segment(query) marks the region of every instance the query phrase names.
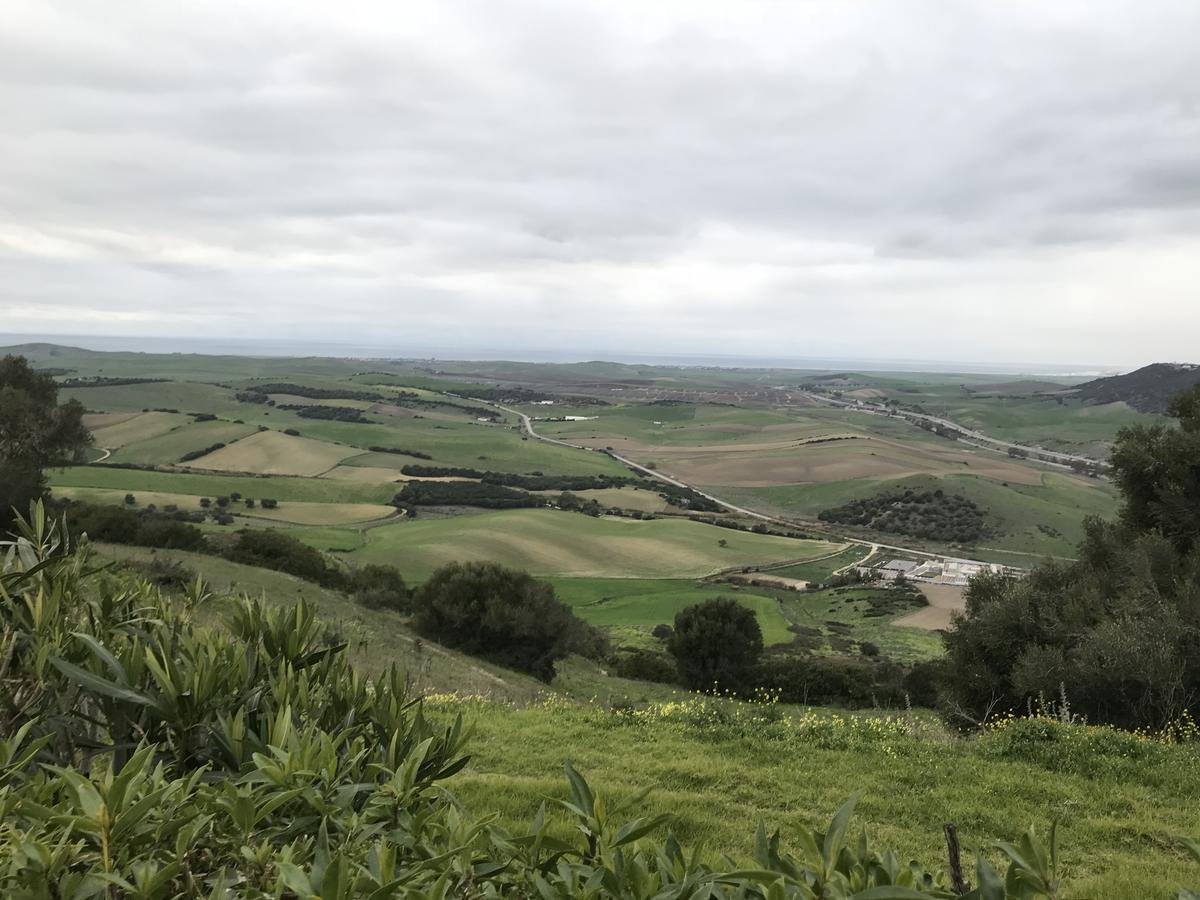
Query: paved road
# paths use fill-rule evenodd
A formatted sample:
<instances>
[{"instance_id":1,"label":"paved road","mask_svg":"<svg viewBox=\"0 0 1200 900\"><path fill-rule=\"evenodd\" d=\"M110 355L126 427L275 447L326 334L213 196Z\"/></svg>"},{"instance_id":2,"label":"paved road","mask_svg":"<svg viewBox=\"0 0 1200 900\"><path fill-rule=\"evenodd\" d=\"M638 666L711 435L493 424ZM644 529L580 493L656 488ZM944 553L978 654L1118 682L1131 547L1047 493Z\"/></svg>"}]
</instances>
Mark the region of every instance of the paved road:
<instances>
[{"instance_id":1,"label":"paved road","mask_svg":"<svg viewBox=\"0 0 1200 900\"><path fill-rule=\"evenodd\" d=\"M572 449L606 453L612 458L634 470L666 483L693 491L728 510L766 522L780 525L790 528L812 528L812 524L769 515L728 502L684 482L637 463L612 451L600 451L565 441L544 436L536 432L529 416L519 411L494 403L488 404L519 417L524 431L533 439ZM884 544L841 535L833 535L837 540L870 548L873 553L881 550L891 550L930 559L945 559L958 562L988 565L982 561L949 556L897 545ZM473 398L478 402L489 402Z\"/></svg>"},{"instance_id":2,"label":"paved road","mask_svg":"<svg viewBox=\"0 0 1200 900\"><path fill-rule=\"evenodd\" d=\"M874 415L881 415L908 420L917 420L949 428L969 439L963 442L986 449L1001 450L1006 452L1011 448L1035 455L1036 460L1072 469L1072 463L1083 463L1089 465L1097 465L1098 461L1091 458L1048 450L1040 447L1005 441L968 428L950 420L926 414L911 412L894 413L884 407L867 404L863 406L823 395L809 392L796 392L803 396L816 402Z\"/></svg>"}]
</instances>

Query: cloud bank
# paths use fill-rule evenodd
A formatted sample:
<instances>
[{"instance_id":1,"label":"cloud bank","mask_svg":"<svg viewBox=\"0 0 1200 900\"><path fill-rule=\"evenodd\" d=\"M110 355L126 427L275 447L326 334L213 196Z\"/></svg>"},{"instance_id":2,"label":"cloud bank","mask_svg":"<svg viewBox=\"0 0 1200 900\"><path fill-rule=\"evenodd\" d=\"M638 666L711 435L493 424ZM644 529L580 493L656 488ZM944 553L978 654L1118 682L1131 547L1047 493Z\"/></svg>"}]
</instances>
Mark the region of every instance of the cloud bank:
<instances>
[{"instance_id":1,"label":"cloud bank","mask_svg":"<svg viewBox=\"0 0 1200 900\"><path fill-rule=\"evenodd\" d=\"M8 0L0 15L0 331L272 337L448 345L577 348L581 357L611 350L1121 364L1196 357L1200 331L1200 5L1186 1L939 2L510 2L69 2Z\"/></svg>"}]
</instances>

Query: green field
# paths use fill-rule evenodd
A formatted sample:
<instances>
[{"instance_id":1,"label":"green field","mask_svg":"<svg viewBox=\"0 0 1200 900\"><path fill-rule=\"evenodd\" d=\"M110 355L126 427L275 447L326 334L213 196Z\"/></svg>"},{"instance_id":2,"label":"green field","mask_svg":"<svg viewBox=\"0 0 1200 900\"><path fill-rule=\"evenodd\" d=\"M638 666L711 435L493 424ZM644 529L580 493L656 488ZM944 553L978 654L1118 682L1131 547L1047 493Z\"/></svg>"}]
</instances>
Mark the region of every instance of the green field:
<instances>
[{"instance_id":1,"label":"green field","mask_svg":"<svg viewBox=\"0 0 1200 900\"><path fill-rule=\"evenodd\" d=\"M218 443L230 444L254 434L257 430L255 426L225 421L205 421L177 426L168 432L136 442L132 442L115 451L107 462L158 465L179 463L182 456L188 453L203 450Z\"/></svg>"},{"instance_id":2,"label":"green field","mask_svg":"<svg viewBox=\"0 0 1200 900\"><path fill-rule=\"evenodd\" d=\"M782 613L780 601L772 597L742 590L732 590L730 586L682 579L585 578L550 578L559 598L573 607L579 616L592 624L614 628L635 627L645 632L657 624L671 624L676 614L688 606L717 597L730 597L754 610L763 633L764 645L787 643L794 637L788 629L789 621Z\"/></svg>"},{"instance_id":3,"label":"green field","mask_svg":"<svg viewBox=\"0 0 1200 900\"><path fill-rule=\"evenodd\" d=\"M369 672L379 672L394 664L407 673L418 690L440 691L454 689L510 700L530 701L548 689L545 685L527 676L449 651L419 639L396 614L363 608L341 594L287 574L231 562L217 557L174 550L156 550L101 544L96 546L102 557L146 563L153 559L176 560L194 572L201 572L213 590L223 594L264 597L272 604L287 605L301 598L314 605L319 614L340 639L348 642L348 651L358 666ZM586 671L589 665L580 661L572 667Z\"/></svg>"},{"instance_id":4,"label":"green field","mask_svg":"<svg viewBox=\"0 0 1200 900\"><path fill-rule=\"evenodd\" d=\"M269 497L282 501L377 503L388 503L396 493L396 485L388 483L377 484L284 476L246 476L108 468L102 466L77 466L47 472L52 491L54 487L91 487L132 492L151 491L213 497L237 492L253 498Z\"/></svg>"},{"instance_id":5,"label":"green field","mask_svg":"<svg viewBox=\"0 0 1200 900\"><path fill-rule=\"evenodd\" d=\"M811 558L829 552L829 544L733 531L679 519L640 520L592 517L574 513L540 509L517 509L446 518L426 518L375 528L360 536L335 529L297 529L295 535L321 549L355 548L346 557L357 563L389 563L414 579L422 579L439 566L454 561L496 561L537 574L590 577L672 578L700 576L729 567Z\"/></svg>"},{"instance_id":6,"label":"green field","mask_svg":"<svg viewBox=\"0 0 1200 900\"><path fill-rule=\"evenodd\" d=\"M970 476L931 477L916 476L889 482L863 480L765 488L734 488L709 486L722 498L780 514L813 519L822 510L885 490L920 490L939 489L963 495L983 508L993 533L979 542L979 548L996 548L1033 557L1044 555L1070 556L1082 535L1082 519L1089 515L1112 517L1118 505L1114 488L1106 482L1046 472L1038 485L1007 484ZM937 545L900 535L876 535L887 542L938 549Z\"/></svg>"},{"instance_id":7,"label":"green field","mask_svg":"<svg viewBox=\"0 0 1200 900\"><path fill-rule=\"evenodd\" d=\"M150 440L192 422L192 418L183 414L156 412L138 413L125 421L104 427L92 427L95 446L116 450L127 445Z\"/></svg>"},{"instance_id":8,"label":"green field","mask_svg":"<svg viewBox=\"0 0 1200 900\"><path fill-rule=\"evenodd\" d=\"M875 645L886 658L910 661L935 658L943 652L942 642L938 633L915 628L895 626L891 622L905 611L920 609L922 605L915 603L883 615L872 614L871 598L888 599L895 597L895 592L877 588L839 588L815 592L779 593L783 615L790 624L803 627L808 633L820 633L819 643L811 649L819 653L858 653L858 645L868 642Z\"/></svg>"},{"instance_id":9,"label":"green field","mask_svg":"<svg viewBox=\"0 0 1200 900\"><path fill-rule=\"evenodd\" d=\"M868 715L722 707L722 715L706 714L699 702L680 697L635 716L587 705L553 704L522 708L479 702L443 700L435 706L447 715L462 711L475 728L469 767L452 781L452 790L476 813L499 810L502 824L522 834L542 799L568 797L561 764L568 757L611 805L647 787L651 793L626 818L666 811L680 840L717 862L726 853L739 865L751 864L756 823L762 818L769 832L779 828L784 849L801 853L790 837L798 826L826 828L834 812L853 794L861 797L850 834L865 829L873 845L894 847L902 860L917 859L934 870L944 866L943 822L956 823L967 862L979 848L999 862L992 840L1013 840L1032 823L1043 836L1057 818L1061 864L1066 880L1064 896L1112 900L1173 896L1181 887L1200 884L1200 866L1185 855L1173 838L1200 830L1193 801L1200 789L1200 763L1194 746L1145 746L1102 729L1062 728L1064 745L1035 741L1014 745L1001 736L972 740L953 737L919 717L889 719ZM559 829L568 828L565 812L549 813Z\"/></svg>"},{"instance_id":10,"label":"green field","mask_svg":"<svg viewBox=\"0 0 1200 900\"><path fill-rule=\"evenodd\" d=\"M230 502L226 511L245 519L244 524L256 524L256 520L274 523L305 525L340 525L366 522L396 515L398 510L394 506L379 504L286 501L268 510L257 504L249 509L242 500ZM196 511L202 509L200 495L145 491L135 493L97 488L59 487L55 493L70 500L109 505L130 506L134 509L144 509L152 505L161 509L171 505L183 510ZM131 493L135 501L131 506L126 500Z\"/></svg>"},{"instance_id":11,"label":"green field","mask_svg":"<svg viewBox=\"0 0 1200 900\"><path fill-rule=\"evenodd\" d=\"M795 579L812 583L820 583L825 581L838 570L862 560L867 554L868 548L856 543L836 555L828 558L811 562L770 569L765 574Z\"/></svg>"}]
</instances>

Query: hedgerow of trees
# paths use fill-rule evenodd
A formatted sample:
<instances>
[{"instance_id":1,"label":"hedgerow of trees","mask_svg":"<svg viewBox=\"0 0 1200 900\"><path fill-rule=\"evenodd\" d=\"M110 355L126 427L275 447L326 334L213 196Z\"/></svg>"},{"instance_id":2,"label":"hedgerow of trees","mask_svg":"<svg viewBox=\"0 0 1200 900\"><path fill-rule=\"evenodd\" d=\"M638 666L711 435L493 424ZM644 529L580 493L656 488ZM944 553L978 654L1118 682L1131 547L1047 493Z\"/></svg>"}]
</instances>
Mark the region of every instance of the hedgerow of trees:
<instances>
[{"instance_id":1,"label":"hedgerow of trees","mask_svg":"<svg viewBox=\"0 0 1200 900\"><path fill-rule=\"evenodd\" d=\"M546 506L545 498L496 484L472 481L409 481L395 496L393 502L400 506L432 506L455 505L502 509Z\"/></svg>"},{"instance_id":2,"label":"hedgerow of trees","mask_svg":"<svg viewBox=\"0 0 1200 900\"><path fill-rule=\"evenodd\" d=\"M312 405L280 404L276 407L281 410L295 412L299 417L317 420L327 420L363 424L379 424L369 418L359 408L330 405Z\"/></svg>"}]
</instances>

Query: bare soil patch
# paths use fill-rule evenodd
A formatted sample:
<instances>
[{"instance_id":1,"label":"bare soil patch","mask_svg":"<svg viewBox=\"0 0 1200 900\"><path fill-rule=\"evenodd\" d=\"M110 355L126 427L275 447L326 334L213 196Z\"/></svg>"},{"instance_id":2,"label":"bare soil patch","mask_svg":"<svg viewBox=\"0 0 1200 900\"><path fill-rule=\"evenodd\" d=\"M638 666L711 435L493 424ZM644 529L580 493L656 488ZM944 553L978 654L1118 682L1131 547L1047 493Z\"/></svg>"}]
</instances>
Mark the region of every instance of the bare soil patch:
<instances>
[{"instance_id":1,"label":"bare soil patch","mask_svg":"<svg viewBox=\"0 0 1200 900\"><path fill-rule=\"evenodd\" d=\"M893 625L918 628L925 630L941 630L950 627L952 614L965 608L964 588L956 585L920 584L920 589L929 601L929 606L894 620Z\"/></svg>"}]
</instances>

